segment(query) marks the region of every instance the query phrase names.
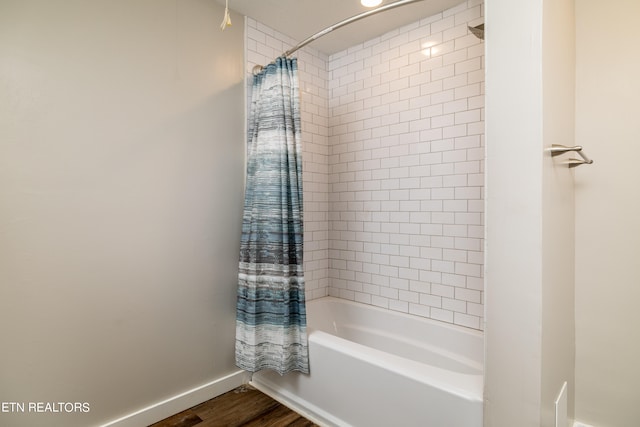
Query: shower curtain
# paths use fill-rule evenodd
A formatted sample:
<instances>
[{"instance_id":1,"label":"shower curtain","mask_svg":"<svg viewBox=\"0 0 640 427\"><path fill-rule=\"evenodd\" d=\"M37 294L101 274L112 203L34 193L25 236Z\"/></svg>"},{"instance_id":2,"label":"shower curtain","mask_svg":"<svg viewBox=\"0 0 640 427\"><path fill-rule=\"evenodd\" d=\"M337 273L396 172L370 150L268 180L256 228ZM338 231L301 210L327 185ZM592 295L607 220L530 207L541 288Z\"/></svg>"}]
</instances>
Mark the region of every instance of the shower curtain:
<instances>
[{"instance_id":1,"label":"shower curtain","mask_svg":"<svg viewBox=\"0 0 640 427\"><path fill-rule=\"evenodd\" d=\"M248 141L247 174L240 254L236 318L236 365L252 373L264 369L273 369L282 375L293 370L309 373L303 265L303 207L301 149L301 124L298 89L297 60L281 57L264 69L253 81Z\"/></svg>"}]
</instances>

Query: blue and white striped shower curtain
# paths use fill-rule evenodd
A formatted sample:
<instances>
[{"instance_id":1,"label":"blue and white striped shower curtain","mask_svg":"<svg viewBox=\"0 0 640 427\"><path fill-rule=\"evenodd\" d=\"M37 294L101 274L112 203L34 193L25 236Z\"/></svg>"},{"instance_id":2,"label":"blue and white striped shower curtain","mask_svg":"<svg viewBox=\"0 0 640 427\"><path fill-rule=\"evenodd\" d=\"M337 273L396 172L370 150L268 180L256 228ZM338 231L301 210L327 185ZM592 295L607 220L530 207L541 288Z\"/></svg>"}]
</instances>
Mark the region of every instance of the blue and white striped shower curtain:
<instances>
[{"instance_id":1,"label":"blue and white striped shower curtain","mask_svg":"<svg viewBox=\"0 0 640 427\"><path fill-rule=\"evenodd\" d=\"M236 344L236 365L252 373L264 369L271 369L283 374L293 370L309 373L303 265L303 207L301 145L301 127L296 60L282 57L270 64L258 75L254 76L248 139L249 139L247 171L239 269L239 281L237 297Z\"/></svg>"}]
</instances>

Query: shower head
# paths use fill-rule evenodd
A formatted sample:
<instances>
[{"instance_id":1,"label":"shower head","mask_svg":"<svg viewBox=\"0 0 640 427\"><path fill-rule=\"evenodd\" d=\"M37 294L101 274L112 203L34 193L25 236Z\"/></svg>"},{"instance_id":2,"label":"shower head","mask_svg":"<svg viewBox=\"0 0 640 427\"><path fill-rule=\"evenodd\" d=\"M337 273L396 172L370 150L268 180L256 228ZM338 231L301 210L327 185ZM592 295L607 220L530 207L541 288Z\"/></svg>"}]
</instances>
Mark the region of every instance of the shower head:
<instances>
[{"instance_id":1,"label":"shower head","mask_svg":"<svg viewBox=\"0 0 640 427\"><path fill-rule=\"evenodd\" d=\"M481 24L474 27L468 26L469 31L475 35L478 39L484 40L484 24Z\"/></svg>"}]
</instances>

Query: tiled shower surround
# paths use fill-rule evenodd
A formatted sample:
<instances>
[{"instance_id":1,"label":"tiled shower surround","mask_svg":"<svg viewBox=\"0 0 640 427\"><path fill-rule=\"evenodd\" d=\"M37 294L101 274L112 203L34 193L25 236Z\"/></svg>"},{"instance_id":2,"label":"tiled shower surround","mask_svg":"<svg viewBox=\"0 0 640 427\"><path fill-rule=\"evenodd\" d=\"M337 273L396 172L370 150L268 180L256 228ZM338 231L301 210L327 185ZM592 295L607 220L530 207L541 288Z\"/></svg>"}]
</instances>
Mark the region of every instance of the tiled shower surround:
<instances>
[{"instance_id":1,"label":"tiled shower surround","mask_svg":"<svg viewBox=\"0 0 640 427\"><path fill-rule=\"evenodd\" d=\"M484 145L484 45L466 29L483 22L483 1L469 0L456 7L401 28L328 57L309 46L298 52L303 129L303 160L305 211L305 269L308 299L330 295L478 329L483 327ZM248 71L255 63L268 63L297 42L247 18L247 45Z\"/></svg>"}]
</instances>

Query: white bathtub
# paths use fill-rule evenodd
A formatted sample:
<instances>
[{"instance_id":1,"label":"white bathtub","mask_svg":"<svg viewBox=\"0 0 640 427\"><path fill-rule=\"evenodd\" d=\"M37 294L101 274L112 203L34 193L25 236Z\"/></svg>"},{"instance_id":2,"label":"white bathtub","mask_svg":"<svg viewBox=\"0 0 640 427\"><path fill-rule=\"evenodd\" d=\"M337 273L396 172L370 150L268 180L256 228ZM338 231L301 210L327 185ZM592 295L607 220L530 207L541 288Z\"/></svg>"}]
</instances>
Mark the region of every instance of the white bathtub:
<instances>
[{"instance_id":1,"label":"white bathtub","mask_svg":"<svg viewBox=\"0 0 640 427\"><path fill-rule=\"evenodd\" d=\"M327 297L307 302L310 361L310 375L295 373L282 376L272 371L262 371L253 375L251 383L260 390L298 411L320 425L366 427L481 427L483 418L483 337L481 332L332 297Z\"/></svg>"}]
</instances>

